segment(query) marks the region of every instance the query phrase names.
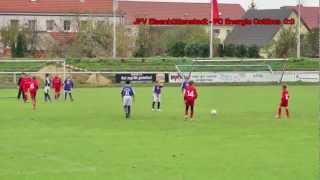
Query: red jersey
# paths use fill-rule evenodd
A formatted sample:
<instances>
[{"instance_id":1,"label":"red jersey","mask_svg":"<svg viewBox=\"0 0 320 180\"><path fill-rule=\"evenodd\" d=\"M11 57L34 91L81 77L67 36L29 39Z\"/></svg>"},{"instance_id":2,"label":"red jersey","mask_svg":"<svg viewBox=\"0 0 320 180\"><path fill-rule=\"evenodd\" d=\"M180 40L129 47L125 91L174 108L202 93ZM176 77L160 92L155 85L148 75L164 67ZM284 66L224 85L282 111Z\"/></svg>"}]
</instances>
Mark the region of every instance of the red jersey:
<instances>
[{"instance_id":1,"label":"red jersey","mask_svg":"<svg viewBox=\"0 0 320 180\"><path fill-rule=\"evenodd\" d=\"M198 95L196 87L192 85L189 85L189 87L188 85L184 91L184 99L188 101L195 101L193 100L197 99Z\"/></svg>"},{"instance_id":2,"label":"red jersey","mask_svg":"<svg viewBox=\"0 0 320 180\"><path fill-rule=\"evenodd\" d=\"M21 81L23 91L26 92L29 90L30 84L32 80L30 77L26 77L22 79L22 83Z\"/></svg>"},{"instance_id":3,"label":"red jersey","mask_svg":"<svg viewBox=\"0 0 320 180\"><path fill-rule=\"evenodd\" d=\"M289 98L289 93L286 89L285 91L282 91L282 95L281 100L283 102L288 102Z\"/></svg>"},{"instance_id":4,"label":"red jersey","mask_svg":"<svg viewBox=\"0 0 320 180\"><path fill-rule=\"evenodd\" d=\"M39 84L37 80L31 80L30 85L30 89L29 87L30 93L35 94L39 88Z\"/></svg>"},{"instance_id":5,"label":"red jersey","mask_svg":"<svg viewBox=\"0 0 320 180\"><path fill-rule=\"evenodd\" d=\"M62 85L62 82L60 78L56 76L52 79L52 84L53 88L58 89L60 89Z\"/></svg>"}]
</instances>

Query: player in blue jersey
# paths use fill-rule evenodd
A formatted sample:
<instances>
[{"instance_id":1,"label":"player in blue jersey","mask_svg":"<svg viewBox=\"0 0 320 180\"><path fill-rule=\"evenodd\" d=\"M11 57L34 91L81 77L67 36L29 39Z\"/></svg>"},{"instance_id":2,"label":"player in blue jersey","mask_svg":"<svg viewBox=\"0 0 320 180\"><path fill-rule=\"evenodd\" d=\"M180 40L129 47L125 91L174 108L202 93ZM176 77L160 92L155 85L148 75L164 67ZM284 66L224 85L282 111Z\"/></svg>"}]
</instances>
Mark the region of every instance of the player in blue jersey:
<instances>
[{"instance_id":1,"label":"player in blue jersey","mask_svg":"<svg viewBox=\"0 0 320 180\"><path fill-rule=\"evenodd\" d=\"M131 107L134 99L135 93L130 83L130 81L126 81L125 85L124 86L121 91L121 95L123 103L123 106L125 114L126 119L130 118L131 112Z\"/></svg>"},{"instance_id":2,"label":"player in blue jersey","mask_svg":"<svg viewBox=\"0 0 320 180\"><path fill-rule=\"evenodd\" d=\"M155 106L157 102L157 111L161 111L160 107L161 95L162 90L163 86L158 82L153 86L153 91L152 89L153 95L152 110L153 111L155 111Z\"/></svg>"},{"instance_id":3,"label":"player in blue jersey","mask_svg":"<svg viewBox=\"0 0 320 180\"><path fill-rule=\"evenodd\" d=\"M184 76L184 80L181 86L182 95L184 92L187 88L189 84L189 81L191 77L191 72L188 76Z\"/></svg>"},{"instance_id":4,"label":"player in blue jersey","mask_svg":"<svg viewBox=\"0 0 320 180\"><path fill-rule=\"evenodd\" d=\"M67 100L68 94L70 99L72 101L74 100L72 96L72 90L74 86L74 84L72 80L68 77L64 82L64 86L65 100Z\"/></svg>"}]
</instances>

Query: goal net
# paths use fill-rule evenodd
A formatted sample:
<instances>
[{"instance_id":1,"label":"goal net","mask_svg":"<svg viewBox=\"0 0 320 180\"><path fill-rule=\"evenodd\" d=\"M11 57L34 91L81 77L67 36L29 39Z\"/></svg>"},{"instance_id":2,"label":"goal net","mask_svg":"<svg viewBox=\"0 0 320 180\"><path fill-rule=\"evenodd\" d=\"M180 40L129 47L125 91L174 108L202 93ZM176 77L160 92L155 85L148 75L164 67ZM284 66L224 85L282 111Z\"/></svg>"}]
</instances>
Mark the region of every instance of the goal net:
<instances>
[{"instance_id":1,"label":"goal net","mask_svg":"<svg viewBox=\"0 0 320 180\"><path fill-rule=\"evenodd\" d=\"M58 75L59 76L63 79L67 78L66 77L66 65L65 60L29 60L25 59L23 60L0 60L0 88L8 88L17 87L18 80L19 78L23 73L32 76L36 76L39 80L43 80L46 74Z\"/></svg>"},{"instance_id":2,"label":"goal net","mask_svg":"<svg viewBox=\"0 0 320 180\"><path fill-rule=\"evenodd\" d=\"M270 60L262 59L261 60L255 59L249 59L247 60L243 59L239 60L234 59L230 60L195 60L188 64L177 64L176 69L181 81L188 79L192 79L196 82L205 83L239 83L262 82L278 82L280 78L277 74L275 76L273 68L276 64L280 69L287 60L285 59L268 59Z\"/></svg>"}]
</instances>

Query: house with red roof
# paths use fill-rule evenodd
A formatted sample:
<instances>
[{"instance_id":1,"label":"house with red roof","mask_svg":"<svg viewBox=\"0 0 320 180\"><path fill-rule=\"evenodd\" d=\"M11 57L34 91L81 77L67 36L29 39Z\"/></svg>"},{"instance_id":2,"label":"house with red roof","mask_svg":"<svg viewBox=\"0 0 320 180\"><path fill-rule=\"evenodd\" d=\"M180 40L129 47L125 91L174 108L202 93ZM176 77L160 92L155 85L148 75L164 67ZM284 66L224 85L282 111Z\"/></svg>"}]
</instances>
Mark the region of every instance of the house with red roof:
<instances>
[{"instance_id":1,"label":"house with red roof","mask_svg":"<svg viewBox=\"0 0 320 180\"><path fill-rule=\"evenodd\" d=\"M46 50L43 43L53 41L52 43L62 47L72 41L79 30L81 23L85 24L87 21L92 20L97 23L105 23L112 22L113 14L113 4L112 0L38 0L0 0L0 28L11 25L21 27L21 26L28 27L38 33L41 37L39 37L41 43L40 44L37 49L40 53ZM121 14L117 13L118 22L122 22ZM1 53L7 52L1 44L2 48Z\"/></svg>"},{"instance_id":2,"label":"house with red roof","mask_svg":"<svg viewBox=\"0 0 320 180\"><path fill-rule=\"evenodd\" d=\"M320 7L304 6L303 5L300 7L301 13L301 18L305 23L310 30L314 29L319 27L319 17ZM293 10L298 14L298 6L286 6L281 8L287 8Z\"/></svg>"}]
</instances>

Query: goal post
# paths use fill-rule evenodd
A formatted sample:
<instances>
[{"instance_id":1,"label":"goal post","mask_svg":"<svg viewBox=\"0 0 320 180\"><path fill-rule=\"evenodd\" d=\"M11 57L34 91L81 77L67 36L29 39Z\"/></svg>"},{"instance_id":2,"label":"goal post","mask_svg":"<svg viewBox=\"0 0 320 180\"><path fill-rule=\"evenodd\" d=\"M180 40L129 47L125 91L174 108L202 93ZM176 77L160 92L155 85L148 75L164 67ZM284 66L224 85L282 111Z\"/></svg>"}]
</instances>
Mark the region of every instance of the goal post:
<instances>
[{"instance_id":1,"label":"goal post","mask_svg":"<svg viewBox=\"0 0 320 180\"><path fill-rule=\"evenodd\" d=\"M46 60L24 59L14 60L0 59L0 83L1 81L0 89L3 85L4 88L9 87L15 86L17 82L18 76L24 73L26 74L44 77L45 74L58 74L64 79L66 79L66 61L62 59L50 59Z\"/></svg>"},{"instance_id":2,"label":"goal post","mask_svg":"<svg viewBox=\"0 0 320 180\"><path fill-rule=\"evenodd\" d=\"M273 64L269 62L277 61L281 62L287 62L287 59L273 59L262 61L255 59L247 59L249 60L241 59L219 60L201 60L197 59L188 64L176 64L175 68L180 78L184 80L188 79L192 79L198 82L209 83L213 83L217 82L220 83L227 82L225 83L250 82L258 82L259 80L264 81L265 78L266 80L274 82L279 80L274 78L278 76L274 73ZM279 62L275 62L278 66Z\"/></svg>"}]
</instances>

